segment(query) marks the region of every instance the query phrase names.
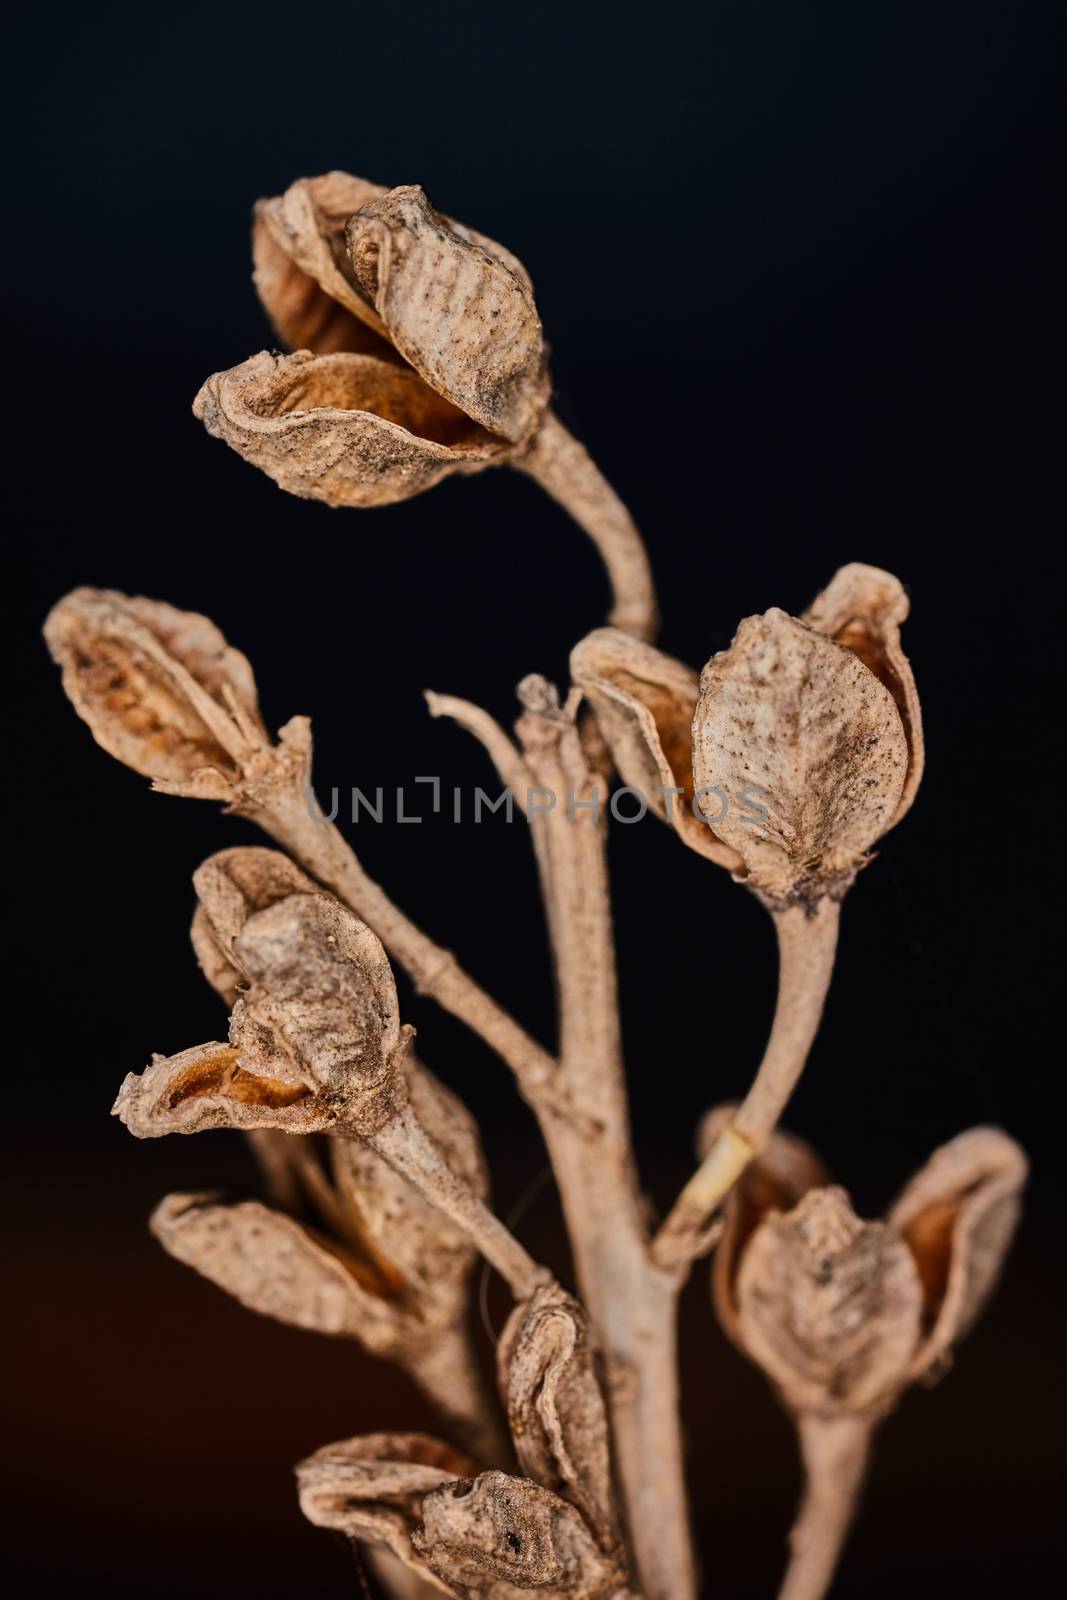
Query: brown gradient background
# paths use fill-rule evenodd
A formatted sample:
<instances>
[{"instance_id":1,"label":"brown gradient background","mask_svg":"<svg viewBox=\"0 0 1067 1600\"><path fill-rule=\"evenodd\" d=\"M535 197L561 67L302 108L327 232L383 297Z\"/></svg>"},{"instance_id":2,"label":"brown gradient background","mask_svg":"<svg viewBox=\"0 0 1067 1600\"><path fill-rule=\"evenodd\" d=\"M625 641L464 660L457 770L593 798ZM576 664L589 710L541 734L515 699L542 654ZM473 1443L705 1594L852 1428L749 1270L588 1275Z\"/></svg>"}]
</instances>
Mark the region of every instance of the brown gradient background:
<instances>
[{"instance_id":1,"label":"brown gradient background","mask_svg":"<svg viewBox=\"0 0 1067 1600\"><path fill-rule=\"evenodd\" d=\"M559 403L646 529L664 603L664 647L699 664L754 609L803 606L841 561L860 558L898 570L914 596L907 638L926 706L931 765L917 806L850 897L826 1024L788 1120L818 1144L863 1211L876 1215L935 1144L974 1122L996 1120L1025 1142L1036 1163L1026 1222L997 1302L939 1389L913 1393L888 1425L836 1593L864 1597L1028 1594L1060 1549L1064 1328L1058 1038L1062 577L1053 546L1045 258L1053 210L1052 6L710 4L697 20L663 7L355 11L292 6L54 9L17 23L8 73L8 347L15 346L6 397L23 429L6 468L14 657L7 752L9 1037L5 1045L6 1509L18 1594L268 1597L359 1593L350 1555L298 1517L290 1467L330 1438L433 1421L405 1379L352 1349L257 1320L162 1255L145 1233L146 1214L167 1189L255 1181L236 1136L136 1144L106 1113L124 1073L226 1026L187 948L191 871L208 851L255 835L211 808L162 798L99 753L64 701L37 634L47 606L75 582L113 585L208 611L255 663L268 720L314 715L319 787L396 785L428 772L465 787L489 781L477 748L423 712L424 686L475 696L505 720L524 672L564 673L567 647L604 613L604 586L588 544L529 482L498 472L365 517L293 501L202 433L187 409L200 380L271 342L248 281L247 210L252 197L336 164L389 183L422 181L437 204L508 243L530 267L553 348ZM627 1049L643 1173L662 1207L688 1168L699 1113L744 1088L765 1038L775 979L769 921L745 894L650 823L612 829ZM710 1595L773 1594L798 1479L789 1429L765 1385L717 1332L700 1269L684 1302L683 1358L694 1502ZM357 842L371 871L545 1040L552 1038L551 986L524 828L434 819L418 827L360 825ZM404 987L424 1055L482 1116L500 1209L515 1208L543 1168L535 1129L494 1058ZM551 1189L541 1188L515 1227L564 1271Z\"/></svg>"}]
</instances>

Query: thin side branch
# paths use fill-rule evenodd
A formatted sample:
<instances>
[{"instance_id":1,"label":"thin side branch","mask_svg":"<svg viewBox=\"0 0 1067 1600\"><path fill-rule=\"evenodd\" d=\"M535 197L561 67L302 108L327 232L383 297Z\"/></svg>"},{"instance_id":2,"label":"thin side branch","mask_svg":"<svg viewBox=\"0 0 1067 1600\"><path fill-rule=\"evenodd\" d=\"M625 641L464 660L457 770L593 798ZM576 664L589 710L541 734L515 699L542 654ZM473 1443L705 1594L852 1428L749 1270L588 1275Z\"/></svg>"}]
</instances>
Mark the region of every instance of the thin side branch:
<instances>
[{"instance_id":1,"label":"thin side branch","mask_svg":"<svg viewBox=\"0 0 1067 1600\"><path fill-rule=\"evenodd\" d=\"M663 1268L677 1267L699 1255L710 1243L706 1225L749 1161L764 1149L801 1074L818 1029L833 970L839 923L839 903L826 895L811 910L797 905L773 912L780 956L778 999L769 1042L753 1083L730 1125L723 1130L680 1195L653 1243L653 1257Z\"/></svg>"},{"instance_id":2,"label":"thin side branch","mask_svg":"<svg viewBox=\"0 0 1067 1600\"><path fill-rule=\"evenodd\" d=\"M532 476L546 492L559 502L592 539L604 563L614 595L609 620L616 627L646 639L653 637L658 625L658 608L646 549L632 517L582 445L572 437L552 411L548 410L529 447L511 459L514 466Z\"/></svg>"},{"instance_id":3,"label":"thin side branch","mask_svg":"<svg viewBox=\"0 0 1067 1600\"><path fill-rule=\"evenodd\" d=\"M461 1020L494 1049L514 1072L520 1091L531 1106L569 1115L572 1109L562 1086L557 1062L518 1023L461 968L452 953L437 945L389 899L384 890L365 872L354 851L334 824L312 815L304 796L283 790L270 806L248 814L307 871L332 891L370 927L409 974L419 992L428 995Z\"/></svg>"},{"instance_id":4,"label":"thin side branch","mask_svg":"<svg viewBox=\"0 0 1067 1600\"><path fill-rule=\"evenodd\" d=\"M872 1427L868 1418L849 1415L829 1418L802 1414L797 1423L806 1477L805 1495L790 1537L792 1555L778 1600L821 1600L829 1589L840 1553L854 1516L868 1459Z\"/></svg>"},{"instance_id":5,"label":"thin side branch","mask_svg":"<svg viewBox=\"0 0 1067 1600\"><path fill-rule=\"evenodd\" d=\"M453 1172L439 1149L423 1128L408 1106L367 1139L367 1143L401 1176L460 1228L508 1284L517 1300L525 1299L551 1277L546 1268L540 1267L469 1185Z\"/></svg>"}]
</instances>

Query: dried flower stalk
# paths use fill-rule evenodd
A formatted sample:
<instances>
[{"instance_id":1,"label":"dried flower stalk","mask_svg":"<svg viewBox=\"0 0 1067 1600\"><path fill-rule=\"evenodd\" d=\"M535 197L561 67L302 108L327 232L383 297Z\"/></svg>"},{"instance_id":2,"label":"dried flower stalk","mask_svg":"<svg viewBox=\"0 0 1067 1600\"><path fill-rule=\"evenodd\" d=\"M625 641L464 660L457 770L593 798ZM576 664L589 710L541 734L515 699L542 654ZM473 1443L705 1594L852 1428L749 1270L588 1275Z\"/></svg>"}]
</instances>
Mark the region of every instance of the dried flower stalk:
<instances>
[{"instance_id":1,"label":"dried flower stalk","mask_svg":"<svg viewBox=\"0 0 1067 1600\"><path fill-rule=\"evenodd\" d=\"M884 1223L860 1221L843 1189L832 1187L816 1155L802 1142L779 1132L745 1172L727 1200L725 1228L713 1269L714 1300L721 1323L734 1342L767 1373L795 1421L808 1485L791 1538L792 1558L781 1593L784 1600L822 1600L853 1516L874 1431L912 1383L944 1369L948 1353L972 1326L993 1291L1016 1226L1028 1164L1016 1143L996 1129L976 1127L939 1149L905 1189ZM733 1107L711 1112L701 1131L701 1144L712 1147L722 1127L729 1126Z\"/></svg>"},{"instance_id":2,"label":"dried flower stalk","mask_svg":"<svg viewBox=\"0 0 1067 1600\"><path fill-rule=\"evenodd\" d=\"M339 171L296 182L283 196L257 202L253 233L256 287L279 340L295 354L262 353L204 382L193 410L206 427L289 492L337 506L378 506L410 498L452 475L508 463L531 476L569 511L601 553L613 592L612 623L644 637L656 629L656 603L647 556L631 516L583 449L548 408L547 354L529 276L519 261L500 245L434 210L418 185L387 189Z\"/></svg>"},{"instance_id":3,"label":"dried flower stalk","mask_svg":"<svg viewBox=\"0 0 1067 1600\"><path fill-rule=\"evenodd\" d=\"M338 505L375 506L406 498L449 476L506 463L536 478L591 534L609 571L614 622L576 645L567 694L534 673L522 681L514 739L471 702L431 692L428 707L476 736L529 819L557 980L558 1047L551 1055L392 902L312 800L310 723L295 716L270 740L249 664L206 617L112 591L78 589L56 605L44 628L70 698L102 747L170 794L213 799L258 824L282 849L225 849L198 868L192 942L203 972L231 1012L228 1038L154 1061L123 1084L114 1109L138 1137L233 1127L251 1139L263 1175L263 1199L207 1193L168 1195L151 1221L164 1248L262 1315L351 1340L403 1366L431 1397L466 1454L422 1434L381 1433L324 1447L297 1471L305 1515L367 1547L383 1584L400 1600L438 1594L506 1600L532 1590L560 1600L692 1600L698 1585L688 1523L675 1340L676 1302L694 1259L712 1249L715 1309L727 1334L764 1369L795 1421L807 1479L782 1600L820 1600L850 1525L875 1429L911 1383L941 1369L992 1291L1016 1223L1026 1158L1004 1133L976 1128L935 1153L882 1223L861 1221L808 1147L776 1126L814 1043L833 970L842 901L878 843L913 804L923 768L922 713L899 633L909 601L891 573L846 565L799 619L777 608L747 619L700 674L651 646L656 607L646 555L628 512L551 411L545 347L529 276L509 251L434 210L417 186L389 190L335 171L257 203L252 237L256 288L286 354L263 353L206 381L194 406L207 427L291 492ZM780 990L767 1047L746 1096L705 1119L696 1169L657 1231L640 1187L627 1106L606 853L606 787L614 768L690 849L750 888L774 919ZM563 1203L578 1297L557 1284L492 1212L477 1127L466 1107L413 1056L388 957L498 1052L538 1119ZM497 1344L500 1410L485 1390L470 1330L470 1276L478 1253L500 1271L517 1301Z\"/></svg>"}]
</instances>

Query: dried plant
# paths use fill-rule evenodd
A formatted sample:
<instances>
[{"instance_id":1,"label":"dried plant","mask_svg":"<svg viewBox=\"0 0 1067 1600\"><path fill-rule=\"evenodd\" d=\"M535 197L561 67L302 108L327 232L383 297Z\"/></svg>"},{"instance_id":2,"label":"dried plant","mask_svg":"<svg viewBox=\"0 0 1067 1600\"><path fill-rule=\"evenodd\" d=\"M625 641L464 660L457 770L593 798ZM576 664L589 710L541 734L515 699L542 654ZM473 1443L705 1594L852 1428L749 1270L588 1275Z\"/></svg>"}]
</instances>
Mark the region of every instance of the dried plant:
<instances>
[{"instance_id":1,"label":"dried plant","mask_svg":"<svg viewBox=\"0 0 1067 1600\"><path fill-rule=\"evenodd\" d=\"M478 706L435 692L427 704L477 737L530 826L556 971L560 1038L552 1055L392 901L313 800L310 723L294 716L273 741L261 719L251 666L206 618L110 591L78 589L57 604L44 630L73 704L103 748L168 793L215 800L256 823L279 848L224 849L199 867L192 941L200 966L230 1012L227 1037L152 1062L122 1085L114 1110L138 1138L232 1127L251 1140L262 1171L262 1199L207 1193L169 1195L151 1225L165 1249L262 1315L345 1338L403 1366L438 1406L449 1443L410 1433L377 1434L323 1447L297 1469L305 1515L362 1545L394 1594L510 1597L531 1589L570 1600L687 1600L698 1588L686 1507L675 1339L676 1302L694 1261L714 1249L714 1301L725 1332L765 1371L796 1423L807 1480L782 1596L810 1600L826 1592L855 1504L874 1429L911 1383L941 1369L992 1291L1017 1219L1026 1159L1005 1133L976 1128L937 1152L881 1223L861 1221L807 1146L776 1128L815 1038L832 975L842 900L916 796L924 762L919 696L899 638L908 598L893 575L861 564L844 567L799 619L776 608L741 622L732 644L697 671L656 650L654 594L641 538L621 502L553 414L542 329L526 269L503 247L435 211L417 186L388 190L335 171L256 205L253 236L256 287L285 354L263 352L204 383L193 408L207 428L290 491L338 506L377 506L418 493L449 475L507 463L536 477L596 541L614 592L611 621L574 647L568 693L534 673L522 681L513 738ZM764 1057L741 1104L710 1112L698 1136L699 1165L658 1227L642 1194L628 1125L605 841L612 772L690 847L753 892L773 917L780 951L779 996ZM415 1055L400 1013L391 961L495 1050L538 1119L557 1183L572 1250L577 1298L557 1283L492 1212L476 1120ZM501 1274L516 1301L496 1349L498 1400L483 1377L470 1325L471 1272L480 1256Z\"/></svg>"}]
</instances>

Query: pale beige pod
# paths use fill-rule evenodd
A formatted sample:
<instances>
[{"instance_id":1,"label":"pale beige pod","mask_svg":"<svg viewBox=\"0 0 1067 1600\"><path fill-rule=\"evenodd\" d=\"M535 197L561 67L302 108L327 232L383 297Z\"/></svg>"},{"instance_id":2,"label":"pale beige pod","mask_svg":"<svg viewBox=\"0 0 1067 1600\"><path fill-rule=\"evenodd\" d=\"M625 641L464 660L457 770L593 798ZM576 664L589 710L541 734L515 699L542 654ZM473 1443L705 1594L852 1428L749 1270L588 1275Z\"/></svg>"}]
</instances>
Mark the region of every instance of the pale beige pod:
<instances>
[{"instance_id":1,"label":"pale beige pod","mask_svg":"<svg viewBox=\"0 0 1067 1600\"><path fill-rule=\"evenodd\" d=\"M61 669L64 690L100 745L118 760L159 783L186 783L199 773L214 772L220 798L229 798L246 756L266 742L251 666L207 617L142 597L84 587L72 591L56 604L45 622L44 635L51 654Z\"/></svg>"},{"instance_id":2,"label":"pale beige pod","mask_svg":"<svg viewBox=\"0 0 1067 1600\"><path fill-rule=\"evenodd\" d=\"M388 193L385 187L338 170L296 181L281 195L257 200L252 216L253 283L279 341L291 349L306 349L323 355L337 351L364 351L386 356L389 347L379 318L356 285L347 258L345 226L349 217L363 205Z\"/></svg>"},{"instance_id":3,"label":"pale beige pod","mask_svg":"<svg viewBox=\"0 0 1067 1600\"><path fill-rule=\"evenodd\" d=\"M303 350L286 356L263 351L237 367L211 376L200 389L192 409L208 430L290 493L334 506L373 507L398 502L425 491L452 474L478 471L503 460L509 448L431 389L412 370L377 356L346 352L317 356Z\"/></svg>"},{"instance_id":4,"label":"pale beige pod","mask_svg":"<svg viewBox=\"0 0 1067 1600\"><path fill-rule=\"evenodd\" d=\"M616 628L600 628L587 635L571 652L571 676L592 707L601 733L624 783L643 795L652 814L669 823L687 846L732 871L741 868L741 857L713 831L695 806L692 741L692 723L698 700L699 678L695 671L646 642Z\"/></svg>"},{"instance_id":5,"label":"pale beige pod","mask_svg":"<svg viewBox=\"0 0 1067 1600\"><path fill-rule=\"evenodd\" d=\"M537 1290L530 1300L516 1306L500 1338L497 1351L498 1377L520 1466L524 1475L576 1505L606 1551L619 1544L620 1530L614 1500L607 1415L595 1361L595 1352L587 1317L576 1300L554 1282Z\"/></svg>"},{"instance_id":6,"label":"pale beige pod","mask_svg":"<svg viewBox=\"0 0 1067 1600\"><path fill-rule=\"evenodd\" d=\"M395 348L431 388L493 433L517 444L531 435L547 406L549 388L542 328L528 281L482 244L461 233L432 207L420 186L404 186L366 204L347 221L346 236L351 267Z\"/></svg>"},{"instance_id":7,"label":"pale beige pod","mask_svg":"<svg viewBox=\"0 0 1067 1600\"><path fill-rule=\"evenodd\" d=\"M910 762L907 737L893 696L853 651L778 609L743 620L730 647L712 658L704 668L693 726L693 769L701 806L718 837L738 852L752 887L778 903L845 893L872 845L894 824Z\"/></svg>"},{"instance_id":8,"label":"pale beige pod","mask_svg":"<svg viewBox=\"0 0 1067 1600\"><path fill-rule=\"evenodd\" d=\"M911 611L908 596L899 579L885 570L860 563L850 563L842 567L802 615L802 621L852 650L892 694L902 719L908 743L908 770L893 819L894 825L912 805L924 770L924 742L920 702L912 669L900 642L900 627Z\"/></svg>"}]
</instances>

